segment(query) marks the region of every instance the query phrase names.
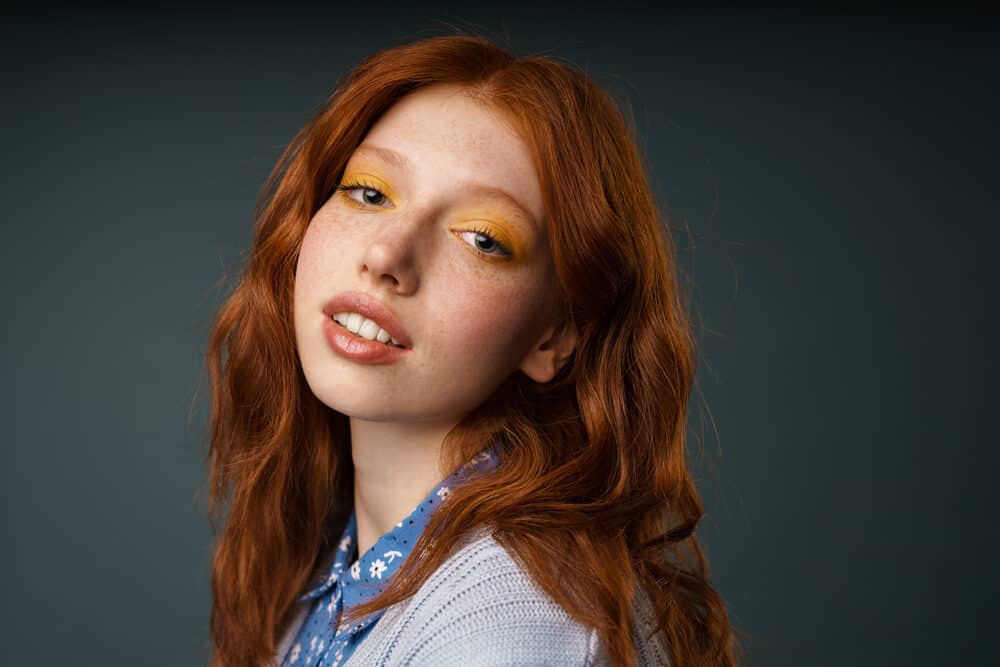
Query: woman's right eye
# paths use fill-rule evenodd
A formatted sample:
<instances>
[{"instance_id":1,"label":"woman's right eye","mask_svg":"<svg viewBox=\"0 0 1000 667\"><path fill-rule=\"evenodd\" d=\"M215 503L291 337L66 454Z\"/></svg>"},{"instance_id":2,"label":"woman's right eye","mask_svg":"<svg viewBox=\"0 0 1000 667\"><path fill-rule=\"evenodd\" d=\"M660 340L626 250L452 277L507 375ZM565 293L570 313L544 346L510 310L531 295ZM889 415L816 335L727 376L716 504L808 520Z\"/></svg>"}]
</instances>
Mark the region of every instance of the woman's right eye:
<instances>
[{"instance_id":1,"label":"woman's right eye","mask_svg":"<svg viewBox=\"0 0 1000 667\"><path fill-rule=\"evenodd\" d=\"M350 183L338 186L336 190L344 192L346 197L353 202L359 205L381 207L379 202L382 200L388 201L387 197L378 189L362 183ZM355 191L360 191L361 195L360 200L352 195Z\"/></svg>"}]
</instances>

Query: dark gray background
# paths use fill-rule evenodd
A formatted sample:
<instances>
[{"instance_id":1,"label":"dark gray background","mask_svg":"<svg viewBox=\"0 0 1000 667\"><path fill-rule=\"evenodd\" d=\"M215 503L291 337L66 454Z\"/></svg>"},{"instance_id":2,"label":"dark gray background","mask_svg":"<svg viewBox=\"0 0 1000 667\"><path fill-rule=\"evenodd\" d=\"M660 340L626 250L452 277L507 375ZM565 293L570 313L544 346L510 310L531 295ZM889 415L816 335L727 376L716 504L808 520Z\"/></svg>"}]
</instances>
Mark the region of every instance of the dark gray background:
<instances>
[{"instance_id":1,"label":"dark gray background","mask_svg":"<svg viewBox=\"0 0 1000 667\"><path fill-rule=\"evenodd\" d=\"M702 357L689 426L708 514L699 532L735 625L750 634L750 665L937 664L986 660L997 622L995 436L987 426L998 362L993 350L997 235L997 24L986 16L679 8L655 13L621 2L601 11L561 8L404 9L377 3L277 10L253 6L211 9L20 10L0 20L3 150L2 247L4 345L4 665L197 665L207 661L211 538L205 510L207 382L202 365L208 326L251 240L253 200L280 151L351 65L379 48L449 31L442 21L505 41L519 53L546 53L579 65L633 110L657 196L673 216L687 283L697 312Z\"/></svg>"}]
</instances>

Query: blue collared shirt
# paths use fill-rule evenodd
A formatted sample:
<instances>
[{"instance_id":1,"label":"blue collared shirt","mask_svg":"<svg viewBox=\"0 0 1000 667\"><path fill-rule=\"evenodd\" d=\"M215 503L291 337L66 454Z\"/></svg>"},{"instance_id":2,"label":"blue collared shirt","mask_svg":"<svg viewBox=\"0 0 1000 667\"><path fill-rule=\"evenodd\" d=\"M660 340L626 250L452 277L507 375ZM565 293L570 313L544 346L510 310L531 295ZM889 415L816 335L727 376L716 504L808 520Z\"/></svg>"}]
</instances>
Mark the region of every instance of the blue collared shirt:
<instances>
[{"instance_id":1,"label":"blue collared shirt","mask_svg":"<svg viewBox=\"0 0 1000 667\"><path fill-rule=\"evenodd\" d=\"M314 581L312 588L298 598L299 602L314 601L312 607L282 663L282 667L336 667L346 661L382 615L383 609L368 615L349 625L334 626L342 616L342 612L374 597L385 588L390 577L405 561L413 546L424 530L431 512L471 470L482 471L496 466L495 451L487 448L433 488L421 503L391 530L380 537L362 557L357 557L356 515L352 511L339 543L322 575Z\"/></svg>"}]
</instances>

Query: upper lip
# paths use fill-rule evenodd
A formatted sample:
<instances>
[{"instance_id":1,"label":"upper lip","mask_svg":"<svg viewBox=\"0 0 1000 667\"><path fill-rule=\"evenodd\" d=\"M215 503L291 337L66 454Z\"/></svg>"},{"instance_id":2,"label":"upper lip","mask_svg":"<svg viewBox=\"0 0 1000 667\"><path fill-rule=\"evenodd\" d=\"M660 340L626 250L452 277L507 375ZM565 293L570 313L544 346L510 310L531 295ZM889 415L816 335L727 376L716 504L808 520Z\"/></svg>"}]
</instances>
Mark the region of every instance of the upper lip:
<instances>
[{"instance_id":1,"label":"upper lip","mask_svg":"<svg viewBox=\"0 0 1000 667\"><path fill-rule=\"evenodd\" d=\"M336 313L348 312L357 313L363 317L370 319L387 331L396 342L406 348L412 348L412 342L395 315L389 308L372 296L359 292L343 292L330 299L323 308L323 313L332 318Z\"/></svg>"}]
</instances>

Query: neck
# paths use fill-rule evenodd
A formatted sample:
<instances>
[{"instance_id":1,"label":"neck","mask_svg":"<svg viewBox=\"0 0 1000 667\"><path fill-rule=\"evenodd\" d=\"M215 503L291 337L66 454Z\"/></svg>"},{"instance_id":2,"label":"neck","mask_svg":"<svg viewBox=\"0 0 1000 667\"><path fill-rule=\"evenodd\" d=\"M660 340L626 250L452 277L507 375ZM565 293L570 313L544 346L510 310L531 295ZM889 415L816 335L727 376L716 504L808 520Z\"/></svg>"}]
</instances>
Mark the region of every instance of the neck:
<instances>
[{"instance_id":1,"label":"neck","mask_svg":"<svg viewBox=\"0 0 1000 667\"><path fill-rule=\"evenodd\" d=\"M375 542L409 514L447 474L439 465L441 441L454 424L426 423L408 424L366 421L351 417L350 422L351 445L354 468L354 508L356 516L358 556L362 556Z\"/></svg>"}]
</instances>

